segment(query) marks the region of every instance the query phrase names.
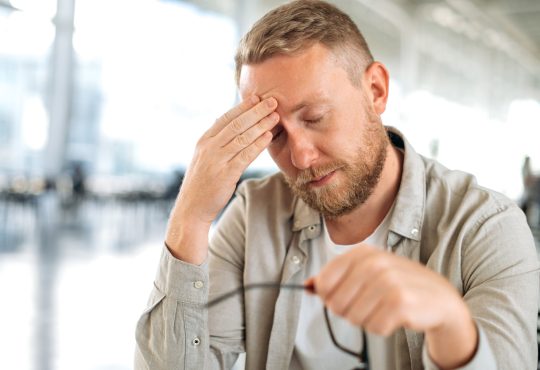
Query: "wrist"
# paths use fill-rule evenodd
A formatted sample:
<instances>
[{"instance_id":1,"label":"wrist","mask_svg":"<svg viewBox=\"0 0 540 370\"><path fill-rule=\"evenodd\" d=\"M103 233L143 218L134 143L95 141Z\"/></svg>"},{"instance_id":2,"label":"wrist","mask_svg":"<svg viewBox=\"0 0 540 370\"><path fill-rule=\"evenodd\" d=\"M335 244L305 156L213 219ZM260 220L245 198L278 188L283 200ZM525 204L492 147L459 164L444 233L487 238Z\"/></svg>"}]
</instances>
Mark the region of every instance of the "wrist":
<instances>
[{"instance_id":1,"label":"wrist","mask_svg":"<svg viewBox=\"0 0 540 370\"><path fill-rule=\"evenodd\" d=\"M165 243L172 255L176 258L188 263L199 265L205 261L208 251L208 237L211 223L201 222L188 217L183 217L178 213L173 210L168 225L165 239Z\"/></svg>"},{"instance_id":2,"label":"wrist","mask_svg":"<svg viewBox=\"0 0 540 370\"><path fill-rule=\"evenodd\" d=\"M425 333L428 352L430 357L437 366L442 369L452 369L460 367L468 363L475 355L478 343L478 333L476 325L468 308L460 297L457 308L452 309L450 313L446 315L448 319L440 325Z\"/></svg>"}]
</instances>

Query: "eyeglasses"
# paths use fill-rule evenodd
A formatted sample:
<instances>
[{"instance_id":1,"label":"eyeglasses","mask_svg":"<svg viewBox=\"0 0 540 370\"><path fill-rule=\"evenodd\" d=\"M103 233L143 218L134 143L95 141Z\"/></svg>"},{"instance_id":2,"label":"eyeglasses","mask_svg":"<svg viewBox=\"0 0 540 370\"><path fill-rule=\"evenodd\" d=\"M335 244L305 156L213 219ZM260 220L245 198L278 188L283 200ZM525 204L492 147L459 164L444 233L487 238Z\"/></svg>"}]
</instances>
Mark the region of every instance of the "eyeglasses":
<instances>
[{"instance_id":1,"label":"eyeglasses","mask_svg":"<svg viewBox=\"0 0 540 370\"><path fill-rule=\"evenodd\" d=\"M205 308L210 308L238 294L240 294L249 290L258 289L277 289L300 290L308 291L314 293L314 288L310 286L295 284L262 283L256 283L254 284L249 284L224 294L208 302L205 306ZM358 359L360 363L352 370L364 370L369 369L369 364L367 352L367 338L364 330L362 330L362 335L363 347L361 352L356 352L338 343L333 332L326 306L324 306L324 315L329 334L334 345L342 351Z\"/></svg>"}]
</instances>

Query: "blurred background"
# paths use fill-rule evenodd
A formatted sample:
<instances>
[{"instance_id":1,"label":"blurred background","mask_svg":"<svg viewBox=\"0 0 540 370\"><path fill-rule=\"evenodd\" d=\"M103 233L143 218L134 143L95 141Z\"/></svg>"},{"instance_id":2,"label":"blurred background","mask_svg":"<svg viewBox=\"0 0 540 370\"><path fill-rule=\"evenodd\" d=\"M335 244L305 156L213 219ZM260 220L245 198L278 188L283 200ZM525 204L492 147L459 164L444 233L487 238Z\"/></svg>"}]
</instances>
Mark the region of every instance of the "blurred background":
<instances>
[{"instance_id":1,"label":"blurred background","mask_svg":"<svg viewBox=\"0 0 540 370\"><path fill-rule=\"evenodd\" d=\"M198 137L223 113L237 101L233 59L237 41L256 19L283 0L168 0L0 0L0 298L0 368L23 370L122 370L132 368L135 323L145 306L155 274L168 215ZM365 35L375 57L387 65L392 78L390 100L383 121L402 130L420 153L439 160L448 167L475 173L480 183L508 195L523 208L535 235L539 237L540 180L540 1L534 0L345 0L332 1L351 15ZM249 168L244 177L259 176L277 170L265 153Z\"/></svg>"}]
</instances>

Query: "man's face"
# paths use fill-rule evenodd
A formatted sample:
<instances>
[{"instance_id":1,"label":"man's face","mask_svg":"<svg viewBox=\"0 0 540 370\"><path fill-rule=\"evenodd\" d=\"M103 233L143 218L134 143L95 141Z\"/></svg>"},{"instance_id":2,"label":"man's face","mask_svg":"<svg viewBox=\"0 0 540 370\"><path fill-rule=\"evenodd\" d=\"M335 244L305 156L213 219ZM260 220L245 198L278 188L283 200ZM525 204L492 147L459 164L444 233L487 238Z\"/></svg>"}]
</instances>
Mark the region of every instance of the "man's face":
<instances>
[{"instance_id":1,"label":"man's face","mask_svg":"<svg viewBox=\"0 0 540 370\"><path fill-rule=\"evenodd\" d=\"M345 214L366 201L376 187L385 162L388 139L379 117L374 111L362 89L352 84L346 71L339 63L334 54L324 47L317 44L296 56L276 56L262 63L242 66L239 85L241 94L244 99L253 94L262 98L273 97L278 101L277 111L281 121L273 130L274 138L268 149L271 156L283 173L292 190L309 205L327 217L334 218Z\"/></svg>"}]
</instances>

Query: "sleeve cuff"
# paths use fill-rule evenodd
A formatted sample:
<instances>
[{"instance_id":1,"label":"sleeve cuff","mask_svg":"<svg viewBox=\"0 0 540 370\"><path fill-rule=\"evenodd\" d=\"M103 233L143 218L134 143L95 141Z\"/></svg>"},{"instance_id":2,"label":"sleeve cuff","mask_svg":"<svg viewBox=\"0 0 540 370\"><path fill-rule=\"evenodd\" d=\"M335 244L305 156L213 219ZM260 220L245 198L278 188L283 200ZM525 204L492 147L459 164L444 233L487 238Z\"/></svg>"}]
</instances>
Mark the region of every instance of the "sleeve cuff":
<instances>
[{"instance_id":1,"label":"sleeve cuff","mask_svg":"<svg viewBox=\"0 0 540 370\"><path fill-rule=\"evenodd\" d=\"M190 264L175 258L170 252L168 248L164 245L155 282L156 287L166 295L171 296L180 301L198 304L205 304L208 299L208 259L200 265Z\"/></svg>"},{"instance_id":2,"label":"sleeve cuff","mask_svg":"<svg viewBox=\"0 0 540 370\"><path fill-rule=\"evenodd\" d=\"M465 365L455 369L456 370L497 370L495 359L486 336L482 329L477 325L476 325L478 332L478 344L476 352L471 360ZM432 360L429 355L426 342L424 341L422 352L422 358L425 370L441 370Z\"/></svg>"}]
</instances>

